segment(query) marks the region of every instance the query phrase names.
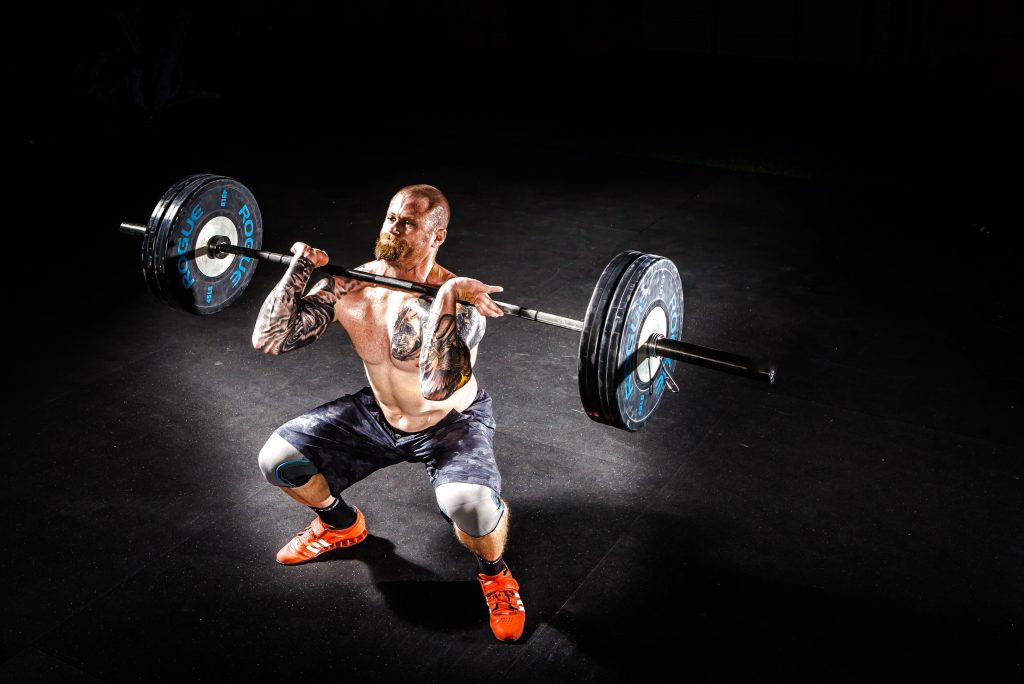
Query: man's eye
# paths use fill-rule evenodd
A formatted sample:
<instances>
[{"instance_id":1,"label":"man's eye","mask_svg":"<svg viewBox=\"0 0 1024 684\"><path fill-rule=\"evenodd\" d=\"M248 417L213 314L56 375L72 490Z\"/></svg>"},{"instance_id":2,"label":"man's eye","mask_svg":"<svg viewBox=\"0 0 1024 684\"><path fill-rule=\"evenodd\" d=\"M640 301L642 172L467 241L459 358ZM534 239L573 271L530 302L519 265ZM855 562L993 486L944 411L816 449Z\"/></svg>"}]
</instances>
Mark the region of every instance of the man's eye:
<instances>
[{"instance_id":1,"label":"man's eye","mask_svg":"<svg viewBox=\"0 0 1024 684\"><path fill-rule=\"evenodd\" d=\"M413 224L414 223L410 220L407 220L403 223L407 226L412 226Z\"/></svg>"}]
</instances>

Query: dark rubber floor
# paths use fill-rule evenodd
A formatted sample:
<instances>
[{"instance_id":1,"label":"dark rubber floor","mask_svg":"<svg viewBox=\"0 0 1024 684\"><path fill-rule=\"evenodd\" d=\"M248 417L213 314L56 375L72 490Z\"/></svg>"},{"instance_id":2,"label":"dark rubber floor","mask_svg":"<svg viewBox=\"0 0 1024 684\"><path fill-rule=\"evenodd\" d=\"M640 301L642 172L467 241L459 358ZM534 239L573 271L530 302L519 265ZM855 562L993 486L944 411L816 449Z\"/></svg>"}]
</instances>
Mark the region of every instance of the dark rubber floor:
<instances>
[{"instance_id":1,"label":"dark rubber floor","mask_svg":"<svg viewBox=\"0 0 1024 684\"><path fill-rule=\"evenodd\" d=\"M1005 237L1005 216L971 189L968 170L937 185L842 173L840 160L820 174L759 173L731 162L692 164L670 150L654 159L645 145L583 145L568 135L488 136L471 131L436 144L407 145L394 139L298 146L199 146L162 142L174 155L120 142L112 164L100 143L25 149L23 217L47 215L19 240L57 235L63 243L19 260L9 275L8 306L7 408L3 420L3 568L0 671L2 681L634 681L655 667L689 680L917 681L948 673L981 681L1020 681L1024 562L1019 305L1013 290L1020 258ZM245 182L261 202L268 248L284 251L299 238L326 249L337 264L366 261L390 194L408 182L432 182L449 195L455 215L440 263L504 288L507 301L581 319L600 269L621 249L638 249L669 257L680 267L686 295L685 339L778 362L779 380L771 387L691 366L677 372L680 394L666 397L649 427L632 435L587 420L577 398L575 333L508 318L490 324L475 372L494 397L497 452L513 514L508 562L521 584L529 621L522 641L508 646L492 639L471 561L438 514L422 467L396 466L353 487L346 497L366 513L371 537L361 545L299 568L276 565L274 552L309 521L310 513L261 480L255 455L274 427L304 410L366 384L362 366L338 328L310 348L272 359L251 349L249 339L256 312L281 270L263 265L240 303L212 318L189 317L151 298L140 274L137 241L116 235L118 220L143 220L166 185L191 172L224 173Z\"/></svg>"}]
</instances>

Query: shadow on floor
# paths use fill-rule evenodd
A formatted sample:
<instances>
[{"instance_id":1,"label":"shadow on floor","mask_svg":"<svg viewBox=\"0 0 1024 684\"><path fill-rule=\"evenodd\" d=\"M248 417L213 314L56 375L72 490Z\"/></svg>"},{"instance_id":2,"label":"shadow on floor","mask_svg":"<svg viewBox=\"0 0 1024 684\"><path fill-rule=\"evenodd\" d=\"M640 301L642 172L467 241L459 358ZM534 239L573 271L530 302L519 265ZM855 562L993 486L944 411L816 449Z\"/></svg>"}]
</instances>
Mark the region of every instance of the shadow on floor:
<instances>
[{"instance_id":1,"label":"shadow on floor","mask_svg":"<svg viewBox=\"0 0 1024 684\"><path fill-rule=\"evenodd\" d=\"M481 588L475 580L461 581L443 581L436 573L407 559L396 553L394 543L388 539L371 534L362 543L350 548L337 550L316 558L310 563L339 562L362 562L370 569L376 585L389 608L398 619L429 629L443 631L474 629L480 626L483 613Z\"/></svg>"}]
</instances>

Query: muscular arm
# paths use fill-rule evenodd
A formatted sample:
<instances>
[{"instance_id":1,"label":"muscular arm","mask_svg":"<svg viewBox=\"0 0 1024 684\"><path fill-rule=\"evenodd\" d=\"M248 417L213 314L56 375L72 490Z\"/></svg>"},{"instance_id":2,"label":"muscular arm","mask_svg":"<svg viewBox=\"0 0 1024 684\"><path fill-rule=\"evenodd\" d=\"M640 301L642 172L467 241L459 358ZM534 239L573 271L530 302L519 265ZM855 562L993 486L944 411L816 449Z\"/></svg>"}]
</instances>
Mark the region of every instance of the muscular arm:
<instances>
[{"instance_id":1,"label":"muscular arm","mask_svg":"<svg viewBox=\"0 0 1024 684\"><path fill-rule=\"evenodd\" d=\"M472 364L471 349L478 344L485 331L485 319L472 307L457 306L456 292L454 288L442 286L437 295L423 324L422 342L419 350L421 395L425 398L435 401L445 400L468 382L472 375Z\"/></svg>"},{"instance_id":2,"label":"muscular arm","mask_svg":"<svg viewBox=\"0 0 1024 684\"><path fill-rule=\"evenodd\" d=\"M260 311L252 338L253 345L257 350L273 355L290 351L309 344L321 336L335 319L334 305L338 298L351 289L339 279L331 277L323 279L304 297L302 293L314 269L314 263L301 255L293 259L285 275L268 296Z\"/></svg>"}]
</instances>

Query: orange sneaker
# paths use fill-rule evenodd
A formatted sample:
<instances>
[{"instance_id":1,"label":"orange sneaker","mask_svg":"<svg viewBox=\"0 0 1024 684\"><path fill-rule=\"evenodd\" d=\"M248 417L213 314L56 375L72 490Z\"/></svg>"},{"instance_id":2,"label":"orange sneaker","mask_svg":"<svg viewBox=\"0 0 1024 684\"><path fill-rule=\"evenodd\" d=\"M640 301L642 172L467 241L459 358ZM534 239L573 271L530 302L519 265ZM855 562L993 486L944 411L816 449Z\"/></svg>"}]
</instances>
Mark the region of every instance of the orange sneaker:
<instances>
[{"instance_id":1,"label":"orange sneaker","mask_svg":"<svg viewBox=\"0 0 1024 684\"><path fill-rule=\"evenodd\" d=\"M301 532L294 537L291 541L278 551L276 558L278 563L289 565L300 564L309 561L330 550L354 545L364 540L368 534L362 512L356 507L357 520L350 526L343 529L330 528L318 516Z\"/></svg>"},{"instance_id":2,"label":"orange sneaker","mask_svg":"<svg viewBox=\"0 0 1024 684\"><path fill-rule=\"evenodd\" d=\"M525 608L518 592L519 586L506 566L498 575L486 575L479 572L477 576L487 603L490 615L490 626L496 638L502 641L513 642L519 639L524 631L525 621Z\"/></svg>"}]
</instances>

